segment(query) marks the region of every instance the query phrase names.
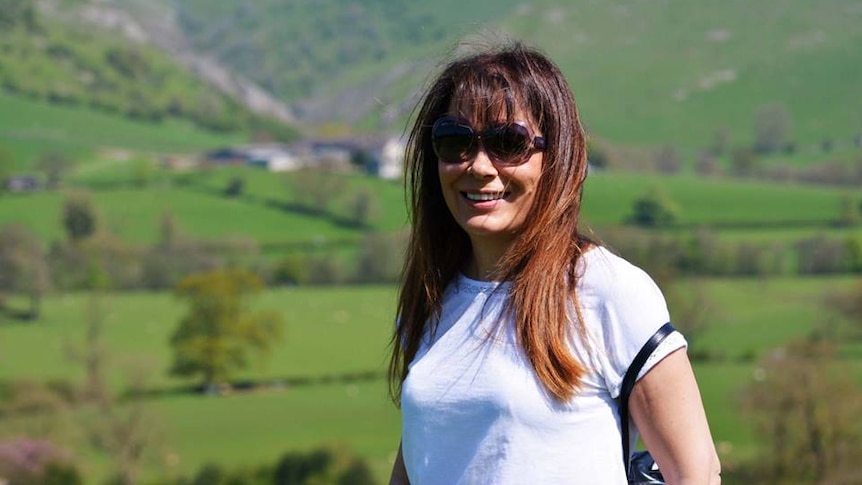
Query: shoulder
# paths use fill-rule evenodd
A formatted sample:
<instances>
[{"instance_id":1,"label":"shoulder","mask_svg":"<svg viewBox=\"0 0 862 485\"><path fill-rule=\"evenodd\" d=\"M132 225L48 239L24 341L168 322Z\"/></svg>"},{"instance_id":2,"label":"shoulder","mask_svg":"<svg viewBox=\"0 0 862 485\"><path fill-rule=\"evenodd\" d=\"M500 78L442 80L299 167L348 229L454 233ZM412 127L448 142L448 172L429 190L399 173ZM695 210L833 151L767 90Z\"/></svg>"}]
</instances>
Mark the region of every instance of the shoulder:
<instances>
[{"instance_id":1,"label":"shoulder","mask_svg":"<svg viewBox=\"0 0 862 485\"><path fill-rule=\"evenodd\" d=\"M663 294L651 277L643 270L604 248L598 247L587 252L583 258L583 264L577 292L578 302L587 318L585 324L592 331L601 336L602 340L611 347L619 350L625 347L624 355L633 351L632 356L656 330L670 320L668 308Z\"/></svg>"},{"instance_id":2,"label":"shoulder","mask_svg":"<svg viewBox=\"0 0 862 485\"><path fill-rule=\"evenodd\" d=\"M606 303L615 302L631 304L654 300L660 300L663 307L664 299L660 290L654 281L644 270L615 254L605 247L597 246L586 252L581 259L579 271L578 293L581 298L597 299Z\"/></svg>"}]
</instances>

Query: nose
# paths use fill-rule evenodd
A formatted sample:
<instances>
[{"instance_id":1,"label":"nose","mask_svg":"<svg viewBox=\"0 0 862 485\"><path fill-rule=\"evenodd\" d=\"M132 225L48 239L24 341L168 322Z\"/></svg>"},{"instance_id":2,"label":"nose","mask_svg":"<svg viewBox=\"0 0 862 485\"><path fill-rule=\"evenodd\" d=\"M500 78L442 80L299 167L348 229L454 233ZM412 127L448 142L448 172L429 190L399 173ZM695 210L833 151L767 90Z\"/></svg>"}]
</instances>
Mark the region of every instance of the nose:
<instances>
[{"instance_id":1,"label":"nose","mask_svg":"<svg viewBox=\"0 0 862 485\"><path fill-rule=\"evenodd\" d=\"M489 157L484 148L480 145L475 156L470 163L468 172L475 176L483 178L486 177L495 176L497 172L496 168L492 161Z\"/></svg>"}]
</instances>

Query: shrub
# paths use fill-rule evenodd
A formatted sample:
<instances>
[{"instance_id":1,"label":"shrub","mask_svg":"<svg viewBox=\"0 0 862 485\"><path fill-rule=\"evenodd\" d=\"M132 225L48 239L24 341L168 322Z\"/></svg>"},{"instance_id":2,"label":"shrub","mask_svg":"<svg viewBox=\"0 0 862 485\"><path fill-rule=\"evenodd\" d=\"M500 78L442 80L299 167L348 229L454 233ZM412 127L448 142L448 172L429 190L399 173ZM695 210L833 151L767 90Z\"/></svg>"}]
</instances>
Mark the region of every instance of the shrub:
<instances>
[{"instance_id":1,"label":"shrub","mask_svg":"<svg viewBox=\"0 0 862 485\"><path fill-rule=\"evenodd\" d=\"M797 269L800 274L823 274L849 272L853 265L851 258L851 246L845 241L841 240L829 239L821 235L812 238L802 239L796 243L797 259Z\"/></svg>"},{"instance_id":2,"label":"shrub","mask_svg":"<svg viewBox=\"0 0 862 485\"><path fill-rule=\"evenodd\" d=\"M667 195L658 190L652 190L635 200L632 209L632 213L629 217L629 222L642 227L665 227L671 225L675 222L679 209Z\"/></svg>"},{"instance_id":3,"label":"shrub","mask_svg":"<svg viewBox=\"0 0 862 485\"><path fill-rule=\"evenodd\" d=\"M76 485L82 483L79 473L70 463L71 457L68 452L49 441L24 437L18 437L0 443L0 476L7 479L9 483L17 485L36 485L51 484Z\"/></svg>"}]
</instances>

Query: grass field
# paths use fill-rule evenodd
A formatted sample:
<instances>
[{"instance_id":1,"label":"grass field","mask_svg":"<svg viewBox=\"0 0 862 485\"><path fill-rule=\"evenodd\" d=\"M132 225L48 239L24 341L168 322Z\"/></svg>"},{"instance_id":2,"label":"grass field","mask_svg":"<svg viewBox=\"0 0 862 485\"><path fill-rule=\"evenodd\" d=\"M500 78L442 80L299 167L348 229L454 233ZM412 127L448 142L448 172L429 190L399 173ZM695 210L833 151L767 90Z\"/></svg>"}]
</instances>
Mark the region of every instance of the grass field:
<instances>
[{"instance_id":1,"label":"grass field","mask_svg":"<svg viewBox=\"0 0 862 485\"><path fill-rule=\"evenodd\" d=\"M287 322L284 342L280 342L265 367L252 366L239 378L286 383L269 392L209 397L180 392L190 383L165 375L171 359L167 341L184 310L180 302L165 294L107 294L100 300L106 314L102 338L109 357L113 385L118 389L126 384L125 371L134 368L148 368L154 397L146 402L147 410L157 422L161 445L156 449L160 457L148 466L148 474L187 473L208 461L239 465L271 462L288 450L313 448L325 443L341 443L367 459L381 479L387 472L398 439L399 415L387 398L381 374L385 366L387 341L394 313L395 291L392 287L343 287L339 288L291 288L267 292L255 302L255 307L281 310ZM739 390L750 381L758 357L769 349L806 334L830 317L822 302L823 294L850 287L852 277L762 280L716 279L703 282L715 310L709 329L692 345L697 349L707 349L718 359L695 364L716 441L720 443L728 463L751 458L757 449L756 435L739 413ZM80 294L46 299L43 320L34 325L5 323L0 328L0 381L12 379L82 379L81 364L70 364L65 349L82 347L89 296ZM85 462L97 475L106 472L105 457L84 456ZM847 342L846 354L859 355L862 342ZM855 359L846 366L862 377L862 361ZM12 423L0 424L0 432L8 432Z\"/></svg>"},{"instance_id":2,"label":"grass field","mask_svg":"<svg viewBox=\"0 0 862 485\"><path fill-rule=\"evenodd\" d=\"M29 170L40 154L49 151L58 151L66 154L83 164L92 161L99 148L118 148L155 153L192 152L243 141L246 134L216 134L198 129L186 122L170 121L159 123L137 122L119 116L81 107L55 105L6 94L0 90L0 141L9 146L16 156L18 170Z\"/></svg>"},{"instance_id":3,"label":"grass field","mask_svg":"<svg viewBox=\"0 0 862 485\"><path fill-rule=\"evenodd\" d=\"M279 175L255 169L234 167L183 176L155 171L146 187L134 188L131 168L116 162L88 171L73 180L78 187L94 186L93 198L105 228L131 243L151 243L157 239L160 217L167 211L175 217L181 228L191 236L210 239L241 235L263 243L304 242L361 238L362 230L345 225L336 218L318 217L293 208L289 182L294 174ZM584 223L586 227L618 226L628 219L635 199L653 191L663 192L678 208L678 220L673 230L687 230L699 227L713 227L717 236L732 240L785 241L813 234L858 235L861 228L836 227L844 198L857 205L862 203L862 197L844 188L782 184L729 179L712 179L683 175L669 177L647 174L597 172L589 177L584 198ZM18 222L25 224L47 242L64 237L60 217L64 195L56 191L30 194L10 194L0 198L0 224ZM330 202L330 210L338 214L348 202L344 195L363 188L375 195L378 212L372 228L382 231L396 231L405 228L406 208L400 183L363 176L344 176L344 190ZM221 195L229 179L239 175L246 182L242 197L230 199ZM184 178L185 184L174 183L178 177Z\"/></svg>"}]
</instances>

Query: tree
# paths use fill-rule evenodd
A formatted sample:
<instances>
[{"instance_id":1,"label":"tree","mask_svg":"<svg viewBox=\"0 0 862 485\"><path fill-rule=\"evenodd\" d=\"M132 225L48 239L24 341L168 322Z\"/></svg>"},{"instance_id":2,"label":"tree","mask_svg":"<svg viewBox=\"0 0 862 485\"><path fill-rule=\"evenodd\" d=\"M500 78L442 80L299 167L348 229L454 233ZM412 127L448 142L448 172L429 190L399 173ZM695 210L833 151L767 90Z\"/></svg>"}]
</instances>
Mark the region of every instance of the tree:
<instances>
[{"instance_id":1,"label":"tree","mask_svg":"<svg viewBox=\"0 0 862 485\"><path fill-rule=\"evenodd\" d=\"M77 392L78 404L92 408L94 412L83 416L80 421L89 440L95 449L108 455L114 467L114 478L109 483L120 485L131 485L137 482L143 461L152 455L153 449L159 443L158 422L151 414L142 396L148 371L141 368L134 368L127 375L127 387L121 401L111 390L107 373L119 367L110 358L103 341L104 322L109 312L106 304L104 290L108 289L108 275L95 263L91 268L88 304L86 315L87 325L85 339L82 346L69 348L69 356L72 361L83 366L85 377Z\"/></svg>"},{"instance_id":2,"label":"tree","mask_svg":"<svg viewBox=\"0 0 862 485\"><path fill-rule=\"evenodd\" d=\"M16 166L16 158L14 153L4 144L0 143L0 193L5 189L5 180L14 173Z\"/></svg>"},{"instance_id":3,"label":"tree","mask_svg":"<svg viewBox=\"0 0 862 485\"><path fill-rule=\"evenodd\" d=\"M243 194L245 186L243 177L238 176L233 176L228 182L223 192L224 196L230 198L235 198L240 196Z\"/></svg>"},{"instance_id":4,"label":"tree","mask_svg":"<svg viewBox=\"0 0 862 485\"><path fill-rule=\"evenodd\" d=\"M359 253L355 281L363 283L392 283L397 281L400 274L401 264L403 260L404 248L403 238L398 234L374 233L367 233L363 238Z\"/></svg>"},{"instance_id":5,"label":"tree","mask_svg":"<svg viewBox=\"0 0 862 485\"><path fill-rule=\"evenodd\" d=\"M332 200L342 194L346 185L343 178L319 169L306 168L293 173L288 180L288 188L292 195L293 202L299 207L310 213L317 214L328 214Z\"/></svg>"},{"instance_id":6,"label":"tree","mask_svg":"<svg viewBox=\"0 0 862 485\"><path fill-rule=\"evenodd\" d=\"M72 464L72 456L68 451L47 440L18 437L0 442L0 475L4 478L3 483L10 483L18 485L54 484L77 485L82 482L79 472Z\"/></svg>"},{"instance_id":7,"label":"tree","mask_svg":"<svg viewBox=\"0 0 862 485\"><path fill-rule=\"evenodd\" d=\"M758 153L765 154L777 152L787 145L792 129L792 118L790 113L785 106L778 104L770 104L759 107L755 114L754 130L755 134L754 150Z\"/></svg>"},{"instance_id":8,"label":"tree","mask_svg":"<svg viewBox=\"0 0 862 485\"><path fill-rule=\"evenodd\" d=\"M663 227L671 225L675 220L678 212L678 208L673 202L664 192L652 188L649 192L635 200L632 208L633 214L629 217L629 221L637 225L645 227Z\"/></svg>"},{"instance_id":9,"label":"tree","mask_svg":"<svg viewBox=\"0 0 862 485\"><path fill-rule=\"evenodd\" d=\"M755 380L744 392L744 407L767 444L763 458L758 462L763 468L760 472L767 483L849 483L828 481L833 477L845 476L856 469L862 447L862 430L856 425L862 408L862 394L851 373L844 371L842 363L836 360L834 346L827 342L810 339L796 342L772 352L762 360L755 374Z\"/></svg>"},{"instance_id":10,"label":"tree","mask_svg":"<svg viewBox=\"0 0 862 485\"><path fill-rule=\"evenodd\" d=\"M607 152L590 139L588 139L587 144L588 162L590 168L600 169L599 170L608 168L609 162Z\"/></svg>"},{"instance_id":11,"label":"tree","mask_svg":"<svg viewBox=\"0 0 862 485\"><path fill-rule=\"evenodd\" d=\"M831 292L825 298L825 304L828 309L835 312L844 318L849 322L854 339L862 335L862 281L857 281L855 285L845 291Z\"/></svg>"},{"instance_id":12,"label":"tree","mask_svg":"<svg viewBox=\"0 0 862 485\"><path fill-rule=\"evenodd\" d=\"M703 149L697 156L695 168L696 172L701 175L711 176L720 174L722 169L715 155L709 151Z\"/></svg>"},{"instance_id":13,"label":"tree","mask_svg":"<svg viewBox=\"0 0 862 485\"><path fill-rule=\"evenodd\" d=\"M724 155L727 151L730 141L730 137L729 130L724 126L717 129L713 137L713 141L709 151L716 157Z\"/></svg>"},{"instance_id":14,"label":"tree","mask_svg":"<svg viewBox=\"0 0 862 485\"><path fill-rule=\"evenodd\" d=\"M50 288L50 280L48 266L41 248L41 244L37 237L23 226L16 224L11 224L0 228L0 295L4 292L21 292L27 294L30 300L30 310L24 315L29 319L36 319L40 316L41 297Z\"/></svg>"},{"instance_id":15,"label":"tree","mask_svg":"<svg viewBox=\"0 0 862 485\"><path fill-rule=\"evenodd\" d=\"M367 188L360 189L348 199L345 205L345 213L347 220L350 224L360 228L369 228L379 218L380 210L380 205L377 197Z\"/></svg>"},{"instance_id":16,"label":"tree","mask_svg":"<svg viewBox=\"0 0 862 485\"><path fill-rule=\"evenodd\" d=\"M35 29L37 25L37 16L34 3L29 0L0 0L0 32L8 31L18 26L22 26L29 30Z\"/></svg>"},{"instance_id":17,"label":"tree","mask_svg":"<svg viewBox=\"0 0 862 485\"><path fill-rule=\"evenodd\" d=\"M279 314L272 312L251 312L246 308L247 298L262 289L263 285L259 277L246 271L237 269L221 269L186 277L176 285L175 294L189 303L189 310L170 339L174 352L174 361L170 372L174 375L186 377L199 377L204 387L208 389L226 382L234 371L246 368L249 351L267 353L277 339L281 336L282 320Z\"/></svg>"},{"instance_id":18,"label":"tree","mask_svg":"<svg viewBox=\"0 0 862 485\"><path fill-rule=\"evenodd\" d=\"M736 176L749 176L753 174L757 165L758 160L755 152L748 148L744 147L738 147L732 150L730 163L732 174Z\"/></svg>"},{"instance_id":19,"label":"tree","mask_svg":"<svg viewBox=\"0 0 862 485\"><path fill-rule=\"evenodd\" d=\"M35 168L44 173L47 187L53 189L57 188L73 166L71 159L66 154L56 151L49 151L41 154L36 163Z\"/></svg>"},{"instance_id":20,"label":"tree","mask_svg":"<svg viewBox=\"0 0 862 485\"><path fill-rule=\"evenodd\" d=\"M75 193L67 197L64 203L63 212L63 224L70 242L79 242L91 236L96 232L97 226L97 217L93 206L91 197L86 193Z\"/></svg>"},{"instance_id":21,"label":"tree","mask_svg":"<svg viewBox=\"0 0 862 485\"><path fill-rule=\"evenodd\" d=\"M678 149L672 144L665 144L656 151L654 155L654 159L655 167L659 172L669 174L678 173L682 166L682 161Z\"/></svg>"}]
</instances>

